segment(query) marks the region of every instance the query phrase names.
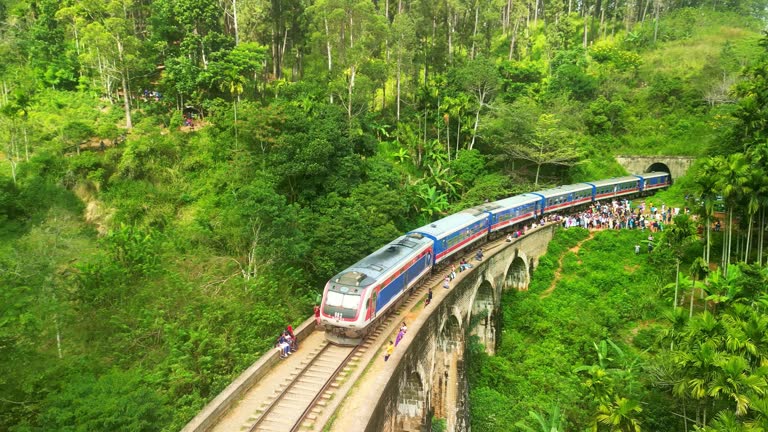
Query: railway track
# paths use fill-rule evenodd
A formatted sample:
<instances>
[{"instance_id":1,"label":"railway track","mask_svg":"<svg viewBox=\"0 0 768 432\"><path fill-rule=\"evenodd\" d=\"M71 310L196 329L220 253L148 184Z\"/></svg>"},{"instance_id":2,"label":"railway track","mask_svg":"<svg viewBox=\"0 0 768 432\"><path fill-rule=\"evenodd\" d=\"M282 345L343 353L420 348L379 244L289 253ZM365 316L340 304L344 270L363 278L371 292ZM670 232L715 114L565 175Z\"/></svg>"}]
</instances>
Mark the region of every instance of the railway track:
<instances>
[{"instance_id":1,"label":"railway track","mask_svg":"<svg viewBox=\"0 0 768 432\"><path fill-rule=\"evenodd\" d=\"M343 370L347 369L352 359L363 354L370 348L377 349L374 342L380 339L381 334L387 331L393 321L399 321L402 310L409 310L422 299L428 287L437 287L449 272L448 266L426 277L423 282L412 288L410 295L406 297L376 325L371 333L359 346L339 346L324 341L322 345L316 347L310 357L303 362L301 368L286 378L286 383L275 392L275 396L260 409L252 423L244 425L241 430L249 432L295 432L307 425L304 420L311 420L313 411L317 405L324 405L321 401L326 392ZM496 247L498 242L492 241L482 246L489 249Z\"/></svg>"},{"instance_id":2,"label":"railway track","mask_svg":"<svg viewBox=\"0 0 768 432\"><path fill-rule=\"evenodd\" d=\"M357 351L357 347L346 347L333 345L325 342L322 346L316 349L316 353L306 360L301 369L293 376L288 377L289 382L282 388L278 390L273 400L266 405L254 423L247 428L247 432L293 432L300 429L305 419L310 415L311 411L345 366Z\"/></svg>"}]
</instances>

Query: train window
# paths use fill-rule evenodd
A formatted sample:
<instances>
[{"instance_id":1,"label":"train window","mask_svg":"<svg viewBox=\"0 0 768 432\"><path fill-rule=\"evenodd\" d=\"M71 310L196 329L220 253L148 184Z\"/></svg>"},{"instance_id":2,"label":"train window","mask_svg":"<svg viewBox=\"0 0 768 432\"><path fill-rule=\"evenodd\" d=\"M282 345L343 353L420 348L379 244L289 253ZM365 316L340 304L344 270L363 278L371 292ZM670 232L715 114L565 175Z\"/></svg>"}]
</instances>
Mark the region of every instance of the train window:
<instances>
[{"instance_id":1,"label":"train window","mask_svg":"<svg viewBox=\"0 0 768 432\"><path fill-rule=\"evenodd\" d=\"M342 308L351 309L356 309L359 303L360 297L361 296L353 295L348 295L348 294L343 296L342 305L341 303Z\"/></svg>"},{"instance_id":2,"label":"train window","mask_svg":"<svg viewBox=\"0 0 768 432\"><path fill-rule=\"evenodd\" d=\"M326 300L326 305L331 306L341 306L343 299L344 295L340 293L332 291L328 291L327 297Z\"/></svg>"}]
</instances>

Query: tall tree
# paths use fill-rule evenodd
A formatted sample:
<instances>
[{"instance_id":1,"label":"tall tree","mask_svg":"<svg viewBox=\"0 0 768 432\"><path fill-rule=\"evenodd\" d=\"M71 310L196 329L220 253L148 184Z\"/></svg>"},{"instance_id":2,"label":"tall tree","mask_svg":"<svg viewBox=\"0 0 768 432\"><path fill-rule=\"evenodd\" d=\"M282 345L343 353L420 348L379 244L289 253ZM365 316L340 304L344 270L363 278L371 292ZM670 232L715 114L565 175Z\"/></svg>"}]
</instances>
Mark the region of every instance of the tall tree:
<instances>
[{"instance_id":1,"label":"tall tree","mask_svg":"<svg viewBox=\"0 0 768 432\"><path fill-rule=\"evenodd\" d=\"M717 162L721 167L720 175L718 179L719 188L726 202L728 213L728 227L727 238L723 250L723 255L722 266L726 275L728 268L732 249L733 225L733 218L734 212L739 203L743 190L743 186L746 180L746 175L748 167L744 155L740 153L729 155L727 159L722 159Z\"/></svg>"},{"instance_id":2,"label":"tall tree","mask_svg":"<svg viewBox=\"0 0 768 432\"><path fill-rule=\"evenodd\" d=\"M572 166L577 163L583 152L578 146L576 137L568 131L563 129L559 126L560 120L551 114L541 114L537 120L531 141L524 145L508 147L508 154L516 159L532 162L536 167L534 185L538 186L542 166L547 165Z\"/></svg>"},{"instance_id":3,"label":"tall tree","mask_svg":"<svg viewBox=\"0 0 768 432\"><path fill-rule=\"evenodd\" d=\"M133 74L141 70L144 60L140 54L142 42L135 34L134 22L129 12L135 5L134 0L111 0L101 3L88 3L80 12L94 19L83 30L84 58L94 67L99 69L106 91L111 92L111 74L117 74L122 95L126 129L130 130L133 126L131 111L131 83Z\"/></svg>"},{"instance_id":4,"label":"tall tree","mask_svg":"<svg viewBox=\"0 0 768 432\"><path fill-rule=\"evenodd\" d=\"M700 167L700 174L694 177L695 182L699 193L699 198L704 216L705 220L706 240L706 245L704 249L704 258L709 264L710 260L711 234L711 220L717 198L717 175L720 168L718 159L709 158L704 161Z\"/></svg>"},{"instance_id":5,"label":"tall tree","mask_svg":"<svg viewBox=\"0 0 768 432\"><path fill-rule=\"evenodd\" d=\"M395 58L395 74L396 96L396 118L399 123L401 112L401 106L402 86L411 69L416 40L415 27L412 19L409 14L399 13L395 17L390 29L391 34L390 39L392 47L392 54Z\"/></svg>"},{"instance_id":6,"label":"tall tree","mask_svg":"<svg viewBox=\"0 0 768 432\"><path fill-rule=\"evenodd\" d=\"M668 227L663 233L663 237L662 241L667 243L674 255L676 264L676 268L675 289L673 303L673 308L677 308L678 304L679 277L680 275L680 264L684 256L685 248L696 238L694 222L690 219L688 215L682 214L675 217L674 224Z\"/></svg>"},{"instance_id":7,"label":"tall tree","mask_svg":"<svg viewBox=\"0 0 768 432\"><path fill-rule=\"evenodd\" d=\"M475 102L475 116L471 142L468 146L468 151L473 149L478 135L478 131L480 124L481 112L486 109L496 95L500 85L500 77L497 68L490 59L484 57L480 57L469 62L459 71L460 81L464 90L471 94Z\"/></svg>"}]
</instances>

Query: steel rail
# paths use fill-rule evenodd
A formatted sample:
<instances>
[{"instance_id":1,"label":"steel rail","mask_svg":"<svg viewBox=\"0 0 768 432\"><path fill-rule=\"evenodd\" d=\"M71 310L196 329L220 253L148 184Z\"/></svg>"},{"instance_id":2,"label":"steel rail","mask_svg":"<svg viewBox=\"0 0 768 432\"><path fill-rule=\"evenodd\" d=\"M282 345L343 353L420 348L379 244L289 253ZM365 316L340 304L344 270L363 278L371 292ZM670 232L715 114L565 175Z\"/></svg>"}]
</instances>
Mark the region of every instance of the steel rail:
<instances>
[{"instance_id":1,"label":"steel rail","mask_svg":"<svg viewBox=\"0 0 768 432\"><path fill-rule=\"evenodd\" d=\"M299 381L306 373L323 355L332 345L330 343L326 343L321 349L297 374L280 394L267 406L259 417L255 422L248 430L248 432L256 432L257 428L263 423L273 409L277 407L287 394ZM339 368L332 375L327 381L322 390L324 391L333 379L338 374ZM352 349L352 350L347 358L349 358L356 349ZM317 397L317 395L312 403L313 405ZM304 416L302 415L299 425ZM344 362L346 364L346 358Z\"/></svg>"},{"instance_id":2,"label":"steel rail","mask_svg":"<svg viewBox=\"0 0 768 432\"><path fill-rule=\"evenodd\" d=\"M332 374L316 395L312 400L291 429L290 432L295 432L299 430L303 422L328 388L341 371L349 362L356 351L357 353L359 346L354 347L347 356Z\"/></svg>"}]
</instances>

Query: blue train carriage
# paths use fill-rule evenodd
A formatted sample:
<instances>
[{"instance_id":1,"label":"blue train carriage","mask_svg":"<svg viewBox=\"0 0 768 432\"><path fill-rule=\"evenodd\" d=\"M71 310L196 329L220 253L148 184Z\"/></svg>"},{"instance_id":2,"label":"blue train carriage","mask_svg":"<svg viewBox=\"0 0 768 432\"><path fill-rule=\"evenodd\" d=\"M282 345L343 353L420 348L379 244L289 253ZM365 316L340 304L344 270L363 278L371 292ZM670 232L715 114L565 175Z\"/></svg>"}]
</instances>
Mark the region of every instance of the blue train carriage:
<instances>
[{"instance_id":1,"label":"blue train carriage","mask_svg":"<svg viewBox=\"0 0 768 432\"><path fill-rule=\"evenodd\" d=\"M539 197L540 201L537 211L539 216L549 213L555 212L581 205L591 203L593 199L593 186L586 183L578 183L580 184L566 185L530 193Z\"/></svg>"},{"instance_id":2,"label":"blue train carriage","mask_svg":"<svg viewBox=\"0 0 768 432\"><path fill-rule=\"evenodd\" d=\"M641 179L636 176L625 176L623 177L614 178L603 180L587 182L587 184L592 185L594 189L594 200L609 199L620 196L638 194L640 191L640 187Z\"/></svg>"},{"instance_id":3,"label":"blue train carriage","mask_svg":"<svg viewBox=\"0 0 768 432\"><path fill-rule=\"evenodd\" d=\"M416 284L430 272L434 255L433 250L433 241L419 234L409 234L400 237L336 275L326 284L321 307L321 321L325 326L327 340L342 345L354 345L359 344L369 328L369 324L386 311L410 288Z\"/></svg>"},{"instance_id":4,"label":"blue train carriage","mask_svg":"<svg viewBox=\"0 0 768 432\"><path fill-rule=\"evenodd\" d=\"M665 188L671 185L671 178L669 173L665 172L651 172L649 173L644 173L639 175L641 178L641 191L645 194L651 193L653 191Z\"/></svg>"},{"instance_id":5,"label":"blue train carriage","mask_svg":"<svg viewBox=\"0 0 768 432\"><path fill-rule=\"evenodd\" d=\"M482 205L451 215L415 230L408 234L420 234L432 240L434 244L435 265L442 263L451 256L472 244L483 239L489 234L490 222L489 214Z\"/></svg>"},{"instance_id":6,"label":"blue train carriage","mask_svg":"<svg viewBox=\"0 0 768 432\"><path fill-rule=\"evenodd\" d=\"M530 194L524 194L507 198L494 202L492 208L487 209L491 216L491 227L490 231L493 233L502 231L519 223L524 222L535 217L541 203L541 196Z\"/></svg>"}]
</instances>

